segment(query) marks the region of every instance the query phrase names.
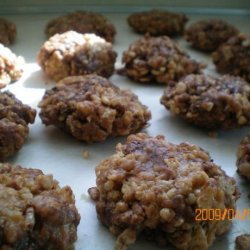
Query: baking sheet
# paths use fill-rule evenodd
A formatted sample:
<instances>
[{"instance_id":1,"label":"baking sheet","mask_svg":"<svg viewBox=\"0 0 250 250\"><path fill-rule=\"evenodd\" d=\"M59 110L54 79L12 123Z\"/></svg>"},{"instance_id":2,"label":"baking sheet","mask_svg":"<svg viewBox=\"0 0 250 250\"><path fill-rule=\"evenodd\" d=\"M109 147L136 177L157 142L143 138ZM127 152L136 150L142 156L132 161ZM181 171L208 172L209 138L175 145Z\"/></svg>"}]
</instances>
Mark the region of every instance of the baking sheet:
<instances>
[{"instance_id":1,"label":"baking sheet","mask_svg":"<svg viewBox=\"0 0 250 250\"><path fill-rule=\"evenodd\" d=\"M27 167L38 168L47 174L51 174L59 181L61 186L70 185L75 195L77 208L81 216L81 220L78 230L78 240L75 245L76 249L89 250L93 249L100 250L108 250L113 249L115 239L103 225L97 220L94 203L89 199L87 191L89 187L95 186L95 166L103 159L114 153L116 143L126 141L123 137L109 139L105 142L93 144L87 144L76 140L53 127L45 127L37 115L35 124L30 126L29 138L19 153L8 161ZM240 178L235 172L236 151L240 141L249 132L249 128L219 132L218 137L214 138L209 137L206 131L194 127L171 115L159 102L164 86L153 84L141 84L133 82L123 76L113 75L110 80L119 87L131 89L138 95L140 100L149 107L152 112L152 117L149 127L144 130L151 135L163 134L168 141L175 143L186 141L197 144L209 152L216 163L222 167L228 175L235 177L242 195L237 204L240 209L250 208L250 201L247 197L250 185ZM47 21L56 16L51 14L42 15L17 15L5 16L17 24L18 36L16 43L11 48L16 54L24 56L26 63L25 74L18 82L7 87L12 92L21 100L35 108L42 97L45 90L54 86L54 82L47 78L36 63L36 55L41 45L46 39L43 31ZM127 49L128 45L140 37L131 30L126 22L127 14L105 14L117 28L117 33L114 48L119 54L116 65L117 68L121 67L121 56L123 51ZM234 221L231 231L218 239L210 249L233 249L235 236L244 233L250 233L250 218L243 221ZM209 65L205 71L207 73L216 74L209 55L195 51L182 39L177 39L182 47L187 50L192 57ZM219 17L225 19L239 28L242 32L250 33L249 16L231 16L223 15ZM140 249L149 250L162 249L154 243L140 239L128 249L133 250ZM209 15L190 15L190 23L199 19L218 17ZM87 150L90 154L89 159L84 159L81 154ZM163 249L172 249L170 246Z\"/></svg>"}]
</instances>

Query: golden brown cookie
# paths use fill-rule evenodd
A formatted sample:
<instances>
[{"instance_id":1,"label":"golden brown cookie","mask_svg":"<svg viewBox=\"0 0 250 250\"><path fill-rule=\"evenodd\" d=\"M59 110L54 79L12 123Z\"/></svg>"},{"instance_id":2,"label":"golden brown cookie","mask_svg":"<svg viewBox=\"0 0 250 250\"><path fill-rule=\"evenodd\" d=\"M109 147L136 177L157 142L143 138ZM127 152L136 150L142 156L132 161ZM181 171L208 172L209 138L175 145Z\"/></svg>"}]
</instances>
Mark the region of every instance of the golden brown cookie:
<instances>
[{"instance_id":1,"label":"golden brown cookie","mask_svg":"<svg viewBox=\"0 0 250 250\"><path fill-rule=\"evenodd\" d=\"M250 125L250 85L241 78L227 75L218 77L207 76L203 75L189 75L176 82L172 82L167 86L161 99L161 103L172 113L199 127L210 129L232 129Z\"/></svg>"},{"instance_id":2,"label":"golden brown cookie","mask_svg":"<svg viewBox=\"0 0 250 250\"><path fill-rule=\"evenodd\" d=\"M0 92L0 160L4 159L15 154L19 150L20 150L24 143L28 135L29 129L28 127L29 123L33 123L35 119L36 114L36 110L31 108L30 106L24 104L19 100L12 94L7 91L5 92Z\"/></svg>"},{"instance_id":3,"label":"golden brown cookie","mask_svg":"<svg viewBox=\"0 0 250 250\"><path fill-rule=\"evenodd\" d=\"M202 20L194 23L188 27L185 31L184 36L187 41L191 43L191 45L195 48L203 51L210 52L215 51L219 46L225 42L231 37L237 35L239 31L233 26L229 24L225 21L218 19L212 19L208 20Z\"/></svg>"},{"instance_id":4,"label":"golden brown cookie","mask_svg":"<svg viewBox=\"0 0 250 250\"><path fill-rule=\"evenodd\" d=\"M74 31L69 31L62 34L56 34L43 44L38 54L37 60L39 65L40 65L47 75L56 81L58 81L67 76L84 75L94 73L106 77L111 76L114 70L114 66L117 54L112 48L112 44L93 34L81 34Z\"/></svg>"},{"instance_id":5,"label":"golden brown cookie","mask_svg":"<svg viewBox=\"0 0 250 250\"><path fill-rule=\"evenodd\" d=\"M148 33L152 36L160 36L164 35L171 36L181 35L183 32L186 21L187 22L188 18L184 14L165 11L156 10L152 10L150 11L140 12L132 14L127 19L128 23L137 33L144 34Z\"/></svg>"},{"instance_id":6,"label":"golden brown cookie","mask_svg":"<svg viewBox=\"0 0 250 250\"><path fill-rule=\"evenodd\" d=\"M80 216L75 206L74 196L70 187L67 186L62 188L59 186L57 181L53 179L52 175L44 175L42 171L37 169L25 168L15 165L1 163L0 168L0 249L34 249L38 250L47 249L60 249L64 250L73 249L73 245L77 238L77 227L80 220Z\"/></svg>"},{"instance_id":7,"label":"golden brown cookie","mask_svg":"<svg viewBox=\"0 0 250 250\"><path fill-rule=\"evenodd\" d=\"M194 73L198 73L205 66L193 60L180 48L178 44L166 36L156 37L152 37L146 36L138 40L131 44L127 50L123 54L122 62L124 63L124 72L127 76L135 81L144 83L149 82L155 82L167 84L171 80L177 80L184 76L188 74Z\"/></svg>"},{"instance_id":8,"label":"golden brown cookie","mask_svg":"<svg viewBox=\"0 0 250 250\"><path fill-rule=\"evenodd\" d=\"M82 141L91 142L103 141L110 136L123 136L137 131L143 128L151 117L151 113L146 106L142 105L137 96L129 90L122 90L114 85L106 79L95 75L88 75L80 77L69 77L64 79L55 87L50 90L47 90L42 100L39 105L41 109L40 116L45 125L53 125L67 132L77 139Z\"/></svg>"},{"instance_id":9,"label":"golden brown cookie","mask_svg":"<svg viewBox=\"0 0 250 250\"><path fill-rule=\"evenodd\" d=\"M103 38L107 41L113 43L116 32L115 28L112 23L109 22L107 18L100 14L99 13L82 11L77 11L79 12L75 12L65 15L66 16L61 16L50 21L48 23L45 29L45 32L48 38L58 33L60 34L72 30L82 34L89 33L93 33Z\"/></svg>"},{"instance_id":10,"label":"golden brown cookie","mask_svg":"<svg viewBox=\"0 0 250 250\"><path fill-rule=\"evenodd\" d=\"M237 235L235 242L235 250L249 250L250 248L250 234L243 234L238 236Z\"/></svg>"},{"instance_id":11,"label":"golden brown cookie","mask_svg":"<svg viewBox=\"0 0 250 250\"><path fill-rule=\"evenodd\" d=\"M218 72L225 74L230 74L243 77L246 81L250 82L250 35L240 34L233 37L219 47L212 55L214 63Z\"/></svg>"},{"instance_id":12,"label":"golden brown cookie","mask_svg":"<svg viewBox=\"0 0 250 250\"><path fill-rule=\"evenodd\" d=\"M20 79L22 75L24 70L24 66L25 62L23 57L19 56L17 56L8 48L0 44L0 89L3 88L9 84L16 81Z\"/></svg>"},{"instance_id":13,"label":"golden brown cookie","mask_svg":"<svg viewBox=\"0 0 250 250\"><path fill-rule=\"evenodd\" d=\"M6 46L7 46L11 44L15 41L17 32L16 29L16 25L10 21L4 18L0 17L0 43L1 43Z\"/></svg>"},{"instance_id":14,"label":"golden brown cookie","mask_svg":"<svg viewBox=\"0 0 250 250\"><path fill-rule=\"evenodd\" d=\"M212 208L219 208L223 210L229 208L234 208L237 195L234 179L227 176L221 168L214 163L207 152L195 145L187 143L175 144L165 141L164 136L150 137L145 134L130 135L125 144L117 144L116 153L101 162L96 168L96 182L97 186L89 189L90 196L95 201L98 217L103 224L108 227L111 233L117 236L116 250L127 249L128 245L134 243L137 237L142 235L163 245L169 242L178 249L207 249L213 242L215 237L229 230L232 221L227 219L223 220L202 220L199 214L201 209Z\"/></svg>"},{"instance_id":15,"label":"golden brown cookie","mask_svg":"<svg viewBox=\"0 0 250 250\"><path fill-rule=\"evenodd\" d=\"M237 170L239 174L250 180L250 135L249 135L242 139L238 148L237 155L237 161L236 166L237 164Z\"/></svg>"}]
</instances>

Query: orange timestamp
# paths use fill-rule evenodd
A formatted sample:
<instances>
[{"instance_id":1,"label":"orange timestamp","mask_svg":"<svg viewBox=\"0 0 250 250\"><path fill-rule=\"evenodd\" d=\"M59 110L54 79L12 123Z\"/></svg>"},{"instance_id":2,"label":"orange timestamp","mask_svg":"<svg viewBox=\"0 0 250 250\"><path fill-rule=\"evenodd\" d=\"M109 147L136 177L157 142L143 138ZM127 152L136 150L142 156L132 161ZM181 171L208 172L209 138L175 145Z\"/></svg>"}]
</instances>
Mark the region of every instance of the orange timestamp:
<instances>
[{"instance_id":1,"label":"orange timestamp","mask_svg":"<svg viewBox=\"0 0 250 250\"><path fill-rule=\"evenodd\" d=\"M198 208L196 209L195 210L195 220L198 221L208 221L206 220L212 221L231 220L242 220L240 221L246 220L250 220L250 208L241 209L227 208L223 209L215 208Z\"/></svg>"}]
</instances>

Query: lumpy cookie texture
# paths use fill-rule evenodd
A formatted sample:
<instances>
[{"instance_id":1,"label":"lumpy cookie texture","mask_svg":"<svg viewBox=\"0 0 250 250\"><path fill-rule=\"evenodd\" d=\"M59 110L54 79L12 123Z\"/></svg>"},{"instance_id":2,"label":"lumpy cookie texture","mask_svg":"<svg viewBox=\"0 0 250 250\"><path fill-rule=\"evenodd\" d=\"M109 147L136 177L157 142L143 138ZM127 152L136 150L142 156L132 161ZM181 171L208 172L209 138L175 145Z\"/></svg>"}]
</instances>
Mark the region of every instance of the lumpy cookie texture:
<instances>
[{"instance_id":1,"label":"lumpy cookie texture","mask_svg":"<svg viewBox=\"0 0 250 250\"><path fill-rule=\"evenodd\" d=\"M158 37L152 37L146 36L138 40L133 43L129 46L128 50L124 52L122 60L125 65L124 68L124 73L129 77L134 80L138 82L150 82L167 83L171 80L176 80L188 74L192 73L196 73L200 71L200 69L205 66L189 58L189 56L180 48L178 44L166 36Z\"/></svg>"},{"instance_id":2,"label":"lumpy cookie texture","mask_svg":"<svg viewBox=\"0 0 250 250\"><path fill-rule=\"evenodd\" d=\"M58 33L60 34L72 30L83 34L88 33L93 33L103 38L109 42L113 42L116 32L115 28L112 23L109 22L107 18L102 15L98 13L82 11L77 11L79 12L74 12L54 19L49 21L45 29L45 32L48 38Z\"/></svg>"},{"instance_id":3,"label":"lumpy cookie texture","mask_svg":"<svg viewBox=\"0 0 250 250\"><path fill-rule=\"evenodd\" d=\"M170 112L183 118L187 121L197 126L209 129L231 129L250 125L250 87L248 83L241 78L227 75L218 77L207 76L203 75L193 75L193 74L185 77L177 82L170 82L166 88L162 97L161 102Z\"/></svg>"},{"instance_id":4,"label":"lumpy cookie texture","mask_svg":"<svg viewBox=\"0 0 250 250\"><path fill-rule=\"evenodd\" d=\"M38 54L37 60L39 65L40 65L47 75L56 81L58 81L67 76L82 75L93 73L106 77L111 76L114 70L114 66L117 54L112 48L112 44L93 34L81 34L74 31L69 31L62 34L56 34L43 44Z\"/></svg>"},{"instance_id":5,"label":"lumpy cookie texture","mask_svg":"<svg viewBox=\"0 0 250 250\"><path fill-rule=\"evenodd\" d=\"M0 163L0 249L7 250L27 250L58 249L69 250L74 248L73 245L77 238L77 226L80 220L80 216L75 206L74 196L70 187L67 186L62 188L59 186L57 181L53 179L52 175L44 175L42 171L37 169L30 169L15 165Z\"/></svg>"},{"instance_id":6,"label":"lumpy cookie texture","mask_svg":"<svg viewBox=\"0 0 250 250\"><path fill-rule=\"evenodd\" d=\"M20 79L23 73L24 65L25 62L23 57L19 56L17 56L8 48L0 44L0 89L5 87L6 86L10 83L16 81Z\"/></svg>"},{"instance_id":7,"label":"lumpy cookie texture","mask_svg":"<svg viewBox=\"0 0 250 250\"><path fill-rule=\"evenodd\" d=\"M211 52L216 50L219 46L228 40L229 38L238 34L238 30L236 28L224 21L219 19L212 19L210 20L202 20L194 23L187 28L184 35L185 39L192 44L193 47L203 51Z\"/></svg>"},{"instance_id":8,"label":"lumpy cookie texture","mask_svg":"<svg viewBox=\"0 0 250 250\"><path fill-rule=\"evenodd\" d=\"M213 162L208 153L197 146L189 143L173 144L166 141L163 136L151 137L145 134L129 135L126 144L117 144L116 153L103 161L96 167L96 187L90 188L88 193L95 202L98 216L102 223L107 226L112 234L117 235L116 250L127 249L127 245L134 243L138 235L143 235L164 245L169 242L178 249L207 249L213 242L217 236L229 230L231 221L225 220L212 221L208 220L196 220L196 209L209 208L235 208L235 202L238 195L234 179L228 177L222 169Z\"/></svg>"},{"instance_id":9,"label":"lumpy cookie texture","mask_svg":"<svg viewBox=\"0 0 250 250\"><path fill-rule=\"evenodd\" d=\"M14 42L16 38L17 31L16 30L16 25L10 21L4 18L0 17L0 43L6 46ZM1 48L0 50L1 52Z\"/></svg>"},{"instance_id":10,"label":"lumpy cookie texture","mask_svg":"<svg viewBox=\"0 0 250 250\"><path fill-rule=\"evenodd\" d=\"M27 125L34 122L36 114L36 110L31 108L30 106L24 104L20 101L12 94L7 91L5 92L0 92L0 161L14 154L19 150L20 150L24 143L28 135L29 130Z\"/></svg>"},{"instance_id":11,"label":"lumpy cookie texture","mask_svg":"<svg viewBox=\"0 0 250 250\"><path fill-rule=\"evenodd\" d=\"M183 32L186 23L188 19L184 14L165 11L156 10L152 10L150 11L135 13L130 15L127 20L129 25L138 33L142 34L146 34L147 33L153 36L159 36L163 35L172 36L181 35Z\"/></svg>"},{"instance_id":12,"label":"lumpy cookie texture","mask_svg":"<svg viewBox=\"0 0 250 250\"><path fill-rule=\"evenodd\" d=\"M245 79L249 82L250 80L250 35L240 34L233 37L219 47L212 55L214 63L218 72L225 74L230 74L243 77Z\"/></svg>"},{"instance_id":13,"label":"lumpy cookie texture","mask_svg":"<svg viewBox=\"0 0 250 250\"><path fill-rule=\"evenodd\" d=\"M240 235L236 237L235 244L235 250L249 250L250 248L250 234L242 234L244 235Z\"/></svg>"},{"instance_id":14,"label":"lumpy cookie texture","mask_svg":"<svg viewBox=\"0 0 250 250\"><path fill-rule=\"evenodd\" d=\"M147 107L141 104L136 95L129 90L122 90L114 85L106 79L95 75L89 75L84 77L70 77L63 79L61 83L57 86L47 91L39 105L41 109L40 116L45 125L54 125L64 130L77 139L88 142L104 141L109 136L116 136L127 135L143 128L151 117L151 114Z\"/></svg>"},{"instance_id":15,"label":"lumpy cookie texture","mask_svg":"<svg viewBox=\"0 0 250 250\"><path fill-rule=\"evenodd\" d=\"M238 173L243 176L250 180L250 135L247 135L240 143L237 153L237 165Z\"/></svg>"}]
</instances>

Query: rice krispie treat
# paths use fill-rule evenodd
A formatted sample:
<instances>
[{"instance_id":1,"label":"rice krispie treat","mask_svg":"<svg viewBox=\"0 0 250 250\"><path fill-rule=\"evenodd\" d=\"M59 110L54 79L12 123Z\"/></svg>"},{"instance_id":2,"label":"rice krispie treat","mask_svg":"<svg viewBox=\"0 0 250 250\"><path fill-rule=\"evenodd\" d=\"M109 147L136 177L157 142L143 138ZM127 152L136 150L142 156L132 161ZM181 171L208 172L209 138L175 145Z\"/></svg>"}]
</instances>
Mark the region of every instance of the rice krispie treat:
<instances>
[{"instance_id":1,"label":"rice krispie treat","mask_svg":"<svg viewBox=\"0 0 250 250\"><path fill-rule=\"evenodd\" d=\"M218 19L212 19L210 20L202 20L194 23L187 28L184 35L185 39L192 44L193 47L200 50L210 52L215 51L221 44L225 42L231 37L237 35L239 31L233 26L222 20Z\"/></svg>"},{"instance_id":2,"label":"rice krispie treat","mask_svg":"<svg viewBox=\"0 0 250 250\"><path fill-rule=\"evenodd\" d=\"M166 11L154 10L150 10L152 11L148 11L136 13L130 15L127 20L129 25L133 28L135 32L142 34L146 34L147 33L153 36L159 36L163 35L172 36L180 35L183 33L184 27L188 19L185 14L178 13L174 13Z\"/></svg>"},{"instance_id":3,"label":"rice krispie treat","mask_svg":"<svg viewBox=\"0 0 250 250\"><path fill-rule=\"evenodd\" d=\"M166 36L158 37L152 37L146 36L138 40L129 46L128 50L123 53L122 61L125 65L124 69L124 73L129 77L134 80L138 82L151 82L153 81L161 83L167 83L171 80L176 80L185 75L192 73L197 73L205 66L189 58L189 56L180 48L178 44Z\"/></svg>"},{"instance_id":4,"label":"rice krispie treat","mask_svg":"<svg viewBox=\"0 0 250 250\"><path fill-rule=\"evenodd\" d=\"M114 85L106 79L95 75L89 75L82 77L69 77L64 79L55 87L50 90L47 90L42 100L39 105L41 109L40 116L45 125L53 125L69 133L78 140L89 142L103 141L109 136L121 136L133 133L143 128L151 117L151 113L146 106L142 105L137 96L129 90L122 90Z\"/></svg>"},{"instance_id":5,"label":"rice krispie treat","mask_svg":"<svg viewBox=\"0 0 250 250\"><path fill-rule=\"evenodd\" d=\"M72 30L83 34L88 33L93 33L103 38L107 41L113 43L116 32L115 28L112 23L109 22L107 18L100 14L99 13L82 11L77 11L79 12L74 12L66 15L58 17L48 22L48 23L45 29L45 32L48 38L58 33L60 34Z\"/></svg>"},{"instance_id":6,"label":"rice krispie treat","mask_svg":"<svg viewBox=\"0 0 250 250\"><path fill-rule=\"evenodd\" d=\"M10 83L16 81L20 79L23 73L24 64L25 64L24 58L20 56L16 56L10 49L0 44L0 89L3 88Z\"/></svg>"},{"instance_id":7,"label":"rice krispie treat","mask_svg":"<svg viewBox=\"0 0 250 250\"><path fill-rule=\"evenodd\" d=\"M235 244L235 250L249 250L250 248L250 234L242 234L244 235L240 235L236 237Z\"/></svg>"},{"instance_id":8,"label":"rice krispie treat","mask_svg":"<svg viewBox=\"0 0 250 250\"><path fill-rule=\"evenodd\" d=\"M74 196L70 187L67 186L62 188L59 186L57 181L53 179L52 175L44 175L42 171L37 169L29 169L14 165L0 163L0 249L34 249L38 250L47 249L60 249L65 250L74 249L73 245L77 238L77 226L80 220L80 216L75 206Z\"/></svg>"},{"instance_id":9,"label":"rice krispie treat","mask_svg":"<svg viewBox=\"0 0 250 250\"><path fill-rule=\"evenodd\" d=\"M195 145L187 143L176 145L165 141L164 136L150 137L144 133L129 136L126 143L117 145L116 153L103 161L96 167L96 187L88 189L90 196L96 203L97 214L102 223L107 226L112 234L117 235L116 250L126 250L128 245L134 243L138 235L143 235L163 245L169 242L178 249L207 249L213 242L217 236L229 230L231 221L226 220L200 220L196 209L213 209L218 208L222 210L229 208L235 208L235 202L238 195L236 191L234 179L227 176L223 170L213 162L208 153Z\"/></svg>"},{"instance_id":10,"label":"rice krispie treat","mask_svg":"<svg viewBox=\"0 0 250 250\"><path fill-rule=\"evenodd\" d=\"M162 97L161 102L170 112L183 118L187 121L197 126L210 129L231 129L250 125L250 87L248 83L241 78L227 75L219 77L215 77L202 75L189 75L177 82L170 82L166 88Z\"/></svg>"},{"instance_id":11,"label":"rice krispie treat","mask_svg":"<svg viewBox=\"0 0 250 250\"><path fill-rule=\"evenodd\" d=\"M213 61L216 66L217 71L224 74L230 74L243 77L250 83L250 36L242 34L240 34L231 38L226 42L219 47L212 55Z\"/></svg>"},{"instance_id":12,"label":"rice krispie treat","mask_svg":"<svg viewBox=\"0 0 250 250\"><path fill-rule=\"evenodd\" d=\"M250 180L250 135L248 135L241 141L237 152L237 170L239 174L245 177L249 180Z\"/></svg>"},{"instance_id":13,"label":"rice krispie treat","mask_svg":"<svg viewBox=\"0 0 250 250\"><path fill-rule=\"evenodd\" d=\"M81 34L74 31L69 31L62 34L56 34L43 44L38 54L37 61L47 75L56 81L58 81L67 76L82 75L93 73L106 77L111 76L114 70L114 66L117 54L112 48L112 44L93 34Z\"/></svg>"},{"instance_id":14,"label":"rice krispie treat","mask_svg":"<svg viewBox=\"0 0 250 250\"><path fill-rule=\"evenodd\" d=\"M10 21L4 18L0 17L0 43L6 46L14 42L16 38L17 31L16 30L16 25ZM0 50L1 52L1 47Z\"/></svg>"},{"instance_id":15,"label":"rice krispie treat","mask_svg":"<svg viewBox=\"0 0 250 250\"><path fill-rule=\"evenodd\" d=\"M0 159L1 161L6 158L14 154L19 150L20 150L24 143L28 135L29 130L28 125L29 123L33 123L35 119L36 114L36 110L31 108L30 106L24 104L19 100L11 93L7 91L3 92L0 92Z\"/></svg>"}]
</instances>

